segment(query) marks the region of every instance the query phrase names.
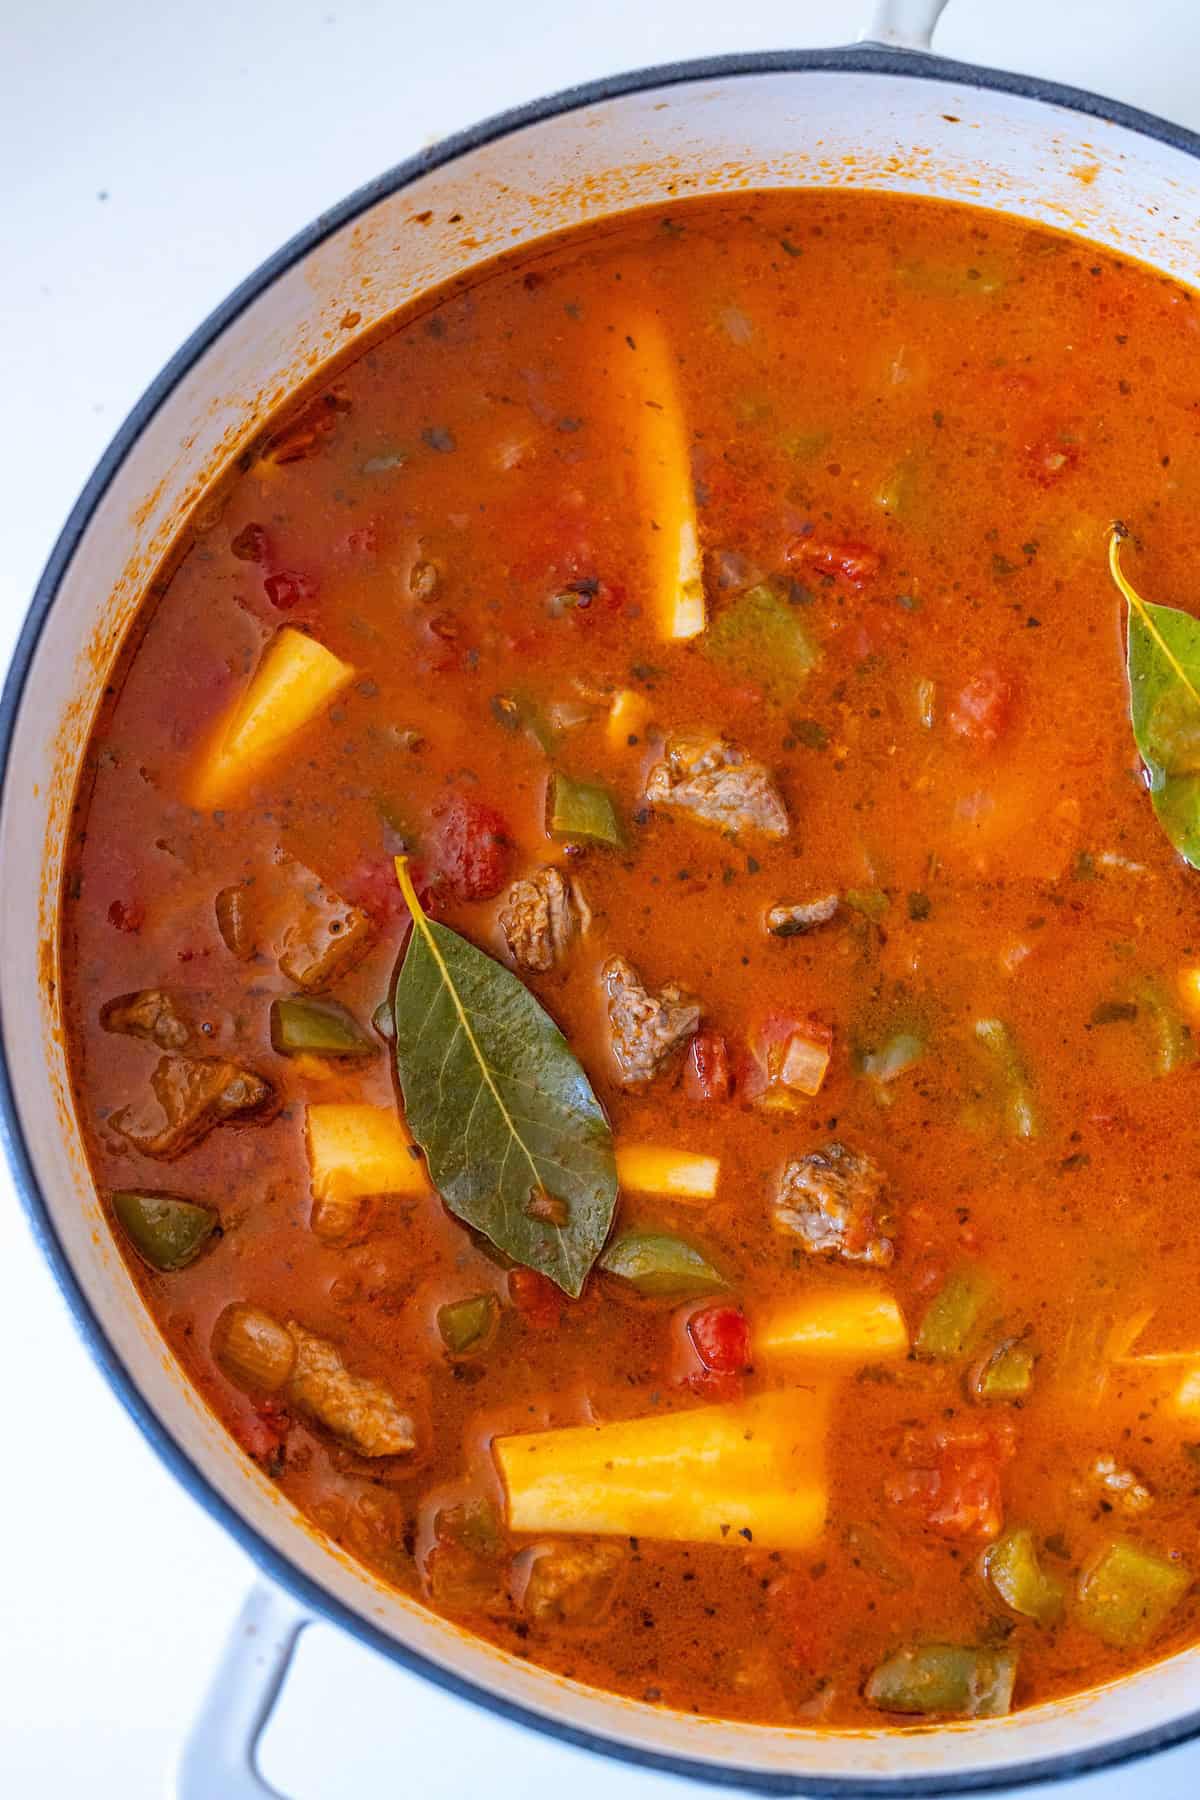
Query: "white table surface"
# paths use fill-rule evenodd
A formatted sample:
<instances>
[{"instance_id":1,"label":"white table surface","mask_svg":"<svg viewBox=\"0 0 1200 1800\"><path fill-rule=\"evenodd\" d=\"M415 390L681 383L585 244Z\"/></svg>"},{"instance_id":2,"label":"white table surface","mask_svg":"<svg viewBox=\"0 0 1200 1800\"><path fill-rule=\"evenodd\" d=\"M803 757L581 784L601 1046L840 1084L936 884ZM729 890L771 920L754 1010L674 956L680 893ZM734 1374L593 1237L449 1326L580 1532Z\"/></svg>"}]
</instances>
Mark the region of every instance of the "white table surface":
<instances>
[{"instance_id":1,"label":"white table surface","mask_svg":"<svg viewBox=\"0 0 1200 1800\"><path fill-rule=\"evenodd\" d=\"M580 79L658 60L752 48L849 41L870 9L868 0L767 0L753 9L713 0L519 0L412 5L404 0L215 0L193 7L154 0L0 0L0 660L5 659L43 561L76 493L125 413L176 346L242 276L321 209L423 143L495 111ZM14 1800L82 1795L138 1800L166 1793L173 1755L252 1572L243 1556L173 1483L110 1396L75 1334L0 1170L0 1422L0 1793ZM433 1691L325 1627L310 1636L264 1744L263 1769L290 1800L339 1800L381 1777L422 1800L538 1800L570 1789L572 1800L651 1800L697 1790L535 1740ZM1044 74L1106 92L1200 128L1200 5L1179 0L954 0L937 39L946 54ZM1134 1770L1053 1790L1063 1800L1182 1800L1200 1791L1200 1752L1179 1752Z\"/></svg>"}]
</instances>

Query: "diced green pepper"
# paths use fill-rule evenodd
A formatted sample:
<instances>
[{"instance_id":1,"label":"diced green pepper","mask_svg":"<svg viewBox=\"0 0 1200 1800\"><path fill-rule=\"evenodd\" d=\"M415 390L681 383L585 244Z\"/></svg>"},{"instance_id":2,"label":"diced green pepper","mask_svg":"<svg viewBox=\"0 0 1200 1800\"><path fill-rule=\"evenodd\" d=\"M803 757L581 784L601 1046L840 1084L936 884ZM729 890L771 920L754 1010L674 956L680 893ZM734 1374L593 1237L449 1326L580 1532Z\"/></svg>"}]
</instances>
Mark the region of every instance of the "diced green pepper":
<instances>
[{"instance_id":1,"label":"diced green pepper","mask_svg":"<svg viewBox=\"0 0 1200 1800\"><path fill-rule=\"evenodd\" d=\"M684 1240L668 1234L629 1232L617 1238L599 1259L599 1266L608 1273L629 1282L640 1294L648 1296L686 1298L718 1291L726 1285L720 1274L695 1247Z\"/></svg>"},{"instance_id":2,"label":"diced green pepper","mask_svg":"<svg viewBox=\"0 0 1200 1800\"><path fill-rule=\"evenodd\" d=\"M524 730L547 756L552 755L557 746L558 734L539 707L523 692L495 694L490 703L493 716L503 728L515 733Z\"/></svg>"},{"instance_id":3,"label":"diced green pepper","mask_svg":"<svg viewBox=\"0 0 1200 1800\"><path fill-rule=\"evenodd\" d=\"M495 1294L485 1293L447 1304L439 1308L437 1316L439 1331L446 1348L452 1356L462 1356L482 1348L491 1336L499 1311Z\"/></svg>"},{"instance_id":4,"label":"diced green pepper","mask_svg":"<svg viewBox=\"0 0 1200 1800\"><path fill-rule=\"evenodd\" d=\"M920 1062L924 1054L925 1045L922 1039L913 1032L899 1031L887 1039L877 1048L863 1053L859 1059L859 1067L863 1075L883 1086L888 1084Z\"/></svg>"},{"instance_id":5,"label":"diced green pepper","mask_svg":"<svg viewBox=\"0 0 1200 1800\"><path fill-rule=\"evenodd\" d=\"M170 1194L122 1190L113 1193L111 1201L114 1213L130 1243L148 1265L161 1272L173 1272L182 1269L194 1260L219 1223L217 1213L208 1206Z\"/></svg>"},{"instance_id":6,"label":"diced green pepper","mask_svg":"<svg viewBox=\"0 0 1200 1800\"><path fill-rule=\"evenodd\" d=\"M1126 1540L1115 1540L1080 1578L1077 1609L1079 1622L1113 1648L1136 1649L1148 1643L1193 1583L1187 1567Z\"/></svg>"},{"instance_id":7,"label":"diced green pepper","mask_svg":"<svg viewBox=\"0 0 1200 1800\"><path fill-rule=\"evenodd\" d=\"M979 1326L981 1313L990 1296L991 1285L986 1276L976 1268L966 1267L953 1272L930 1303L919 1326L914 1346L918 1354L939 1360L957 1360L970 1350Z\"/></svg>"},{"instance_id":8,"label":"diced green pepper","mask_svg":"<svg viewBox=\"0 0 1200 1800\"><path fill-rule=\"evenodd\" d=\"M1004 1087L1004 1113L1006 1129L1010 1135L1028 1141L1039 1134L1039 1117L1024 1064L1010 1028L997 1017L976 1020L974 1029L977 1040L988 1050L995 1062Z\"/></svg>"},{"instance_id":9,"label":"diced green pepper","mask_svg":"<svg viewBox=\"0 0 1200 1800\"><path fill-rule=\"evenodd\" d=\"M971 1397L984 1402L1007 1402L1025 1397L1032 1389L1035 1352L1025 1340L1013 1338L1000 1343L972 1371L969 1383Z\"/></svg>"},{"instance_id":10,"label":"diced green pepper","mask_svg":"<svg viewBox=\"0 0 1200 1800\"><path fill-rule=\"evenodd\" d=\"M1000 1599L1015 1613L1044 1625L1052 1624L1062 1615L1064 1601L1064 1586L1058 1577L1042 1568L1032 1531L1022 1528L1008 1531L987 1549L983 1558L983 1568L986 1579Z\"/></svg>"},{"instance_id":11,"label":"diced green pepper","mask_svg":"<svg viewBox=\"0 0 1200 1800\"><path fill-rule=\"evenodd\" d=\"M733 674L766 689L777 699L789 698L819 660L818 651L798 614L797 608L765 582L746 590L717 613L700 643L710 659Z\"/></svg>"},{"instance_id":12,"label":"diced green pepper","mask_svg":"<svg viewBox=\"0 0 1200 1800\"><path fill-rule=\"evenodd\" d=\"M887 1712L927 1715L937 1714L955 1718L982 1718L1002 1716L1010 1711L1016 1671L1016 1654L1010 1650L939 1644L926 1644L903 1648L878 1666L867 1681L863 1695L869 1704Z\"/></svg>"},{"instance_id":13,"label":"diced green pepper","mask_svg":"<svg viewBox=\"0 0 1200 1800\"><path fill-rule=\"evenodd\" d=\"M577 781L557 771L551 778L547 793L547 829L553 836L578 839L618 848L623 844L623 834L611 794L605 786Z\"/></svg>"},{"instance_id":14,"label":"diced green pepper","mask_svg":"<svg viewBox=\"0 0 1200 1800\"><path fill-rule=\"evenodd\" d=\"M270 1028L273 1049L284 1055L310 1054L340 1057L363 1057L373 1054L375 1047L352 1014L338 1002L304 995L278 997L271 1005Z\"/></svg>"},{"instance_id":15,"label":"diced green pepper","mask_svg":"<svg viewBox=\"0 0 1200 1800\"><path fill-rule=\"evenodd\" d=\"M911 512L918 490L919 457L911 454L902 458L890 471L873 494L876 504L885 511L895 515L904 516Z\"/></svg>"},{"instance_id":16,"label":"diced green pepper","mask_svg":"<svg viewBox=\"0 0 1200 1800\"><path fill-rule=\"evenodd\" d=\"M881 889L875 888L846 890L842 896L843 904L850 909L877 922L888 911L890 903L888 895Z\"/></svg>"}]
</instances>

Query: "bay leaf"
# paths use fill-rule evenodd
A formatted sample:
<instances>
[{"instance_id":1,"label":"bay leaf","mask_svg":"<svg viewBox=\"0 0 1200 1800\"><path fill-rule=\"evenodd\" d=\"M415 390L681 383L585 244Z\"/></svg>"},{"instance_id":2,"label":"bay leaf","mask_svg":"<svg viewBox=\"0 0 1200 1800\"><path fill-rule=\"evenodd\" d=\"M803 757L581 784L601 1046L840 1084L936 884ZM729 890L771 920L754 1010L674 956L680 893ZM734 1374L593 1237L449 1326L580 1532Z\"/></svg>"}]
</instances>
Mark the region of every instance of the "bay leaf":
<instances>
[{"instance_id":1,"label":"bay leaf","mask_svg":"<svg viewBox=\"0 0 1200 1800\"><path fill-rule=\"evenodd\" d=\"M425 916L413 889L404 858L396 858L397 875L414 921L394 988L395 1060L409 1130L426 1157L431 1179L450 1211L483 1234L512 1259L547 1276L572 1297L577 1296L610 1228L618 1192L612 1131L585 1073L555 1022L513 973L450 928Z\"/></svg>"},{"instance_id":2,"label":"bay leaf","mask_svg":"<svg viewBox=\"0 0 1200 1800\"><path fill-rule=\"evenodd\" d=\"M1120 566L1120 549L1125 529L1115 526L1110 540L1109 555L1111 576L1128 604L1127 657L1131 721L1136 744L1146 769L1151 800L1158 820L1171 843L1192 867L1200 868L1200 620L1182 610L1145 601L1131 585Z\"/></svg>"}]
</instances>

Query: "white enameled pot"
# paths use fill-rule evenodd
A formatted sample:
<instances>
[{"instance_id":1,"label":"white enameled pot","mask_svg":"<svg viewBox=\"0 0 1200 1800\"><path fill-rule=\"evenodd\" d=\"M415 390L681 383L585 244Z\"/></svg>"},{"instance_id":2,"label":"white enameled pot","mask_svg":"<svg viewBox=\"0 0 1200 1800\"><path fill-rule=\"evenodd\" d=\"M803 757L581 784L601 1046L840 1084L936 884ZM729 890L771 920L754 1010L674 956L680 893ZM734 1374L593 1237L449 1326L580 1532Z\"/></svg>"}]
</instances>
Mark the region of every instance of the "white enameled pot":
<instances>
[{"instance_id":1,"label":"white enameled pot","mask_svg":"<svg viewBox=\"0 0 1200 1800\"><path fill-rule=\"evenodd\" d=\"M304 1617L325 1614L388 1655L467 1697L530 1725L618 1757L763 1791L862 1794L1011 1787L1131 1757L1200 1733L1200 1649L1103 1688L1003 1720L911 1731L788 1731L695 1718L590 1691L507 1656L391 1591L317 1535L236 1448L170 1359L111 1241L89 1176L68 1091L58 1011L55 912L75 775L106 677L155 567L205 485L294 386L404 303L508 249L648 203L759 188L829 186L959 199L1076 232L1200 286L1200 138L1119 105L1028 79L940 61L926 51L940 0L884 0L867 42L843 50L764 54L654 69L569 92L489 122L416 157L352 197L281 250L221 307L165 369L118 434L65 526L31 606L0 706L4 904L0 912L0 1101L7 1148L29 1215L76 1319L117 1394L192 1494L242 1542L276 1584L252 1601L179 1778L190 1798L263 1794L249 1754Z\"/></svg>"}]
</instances>

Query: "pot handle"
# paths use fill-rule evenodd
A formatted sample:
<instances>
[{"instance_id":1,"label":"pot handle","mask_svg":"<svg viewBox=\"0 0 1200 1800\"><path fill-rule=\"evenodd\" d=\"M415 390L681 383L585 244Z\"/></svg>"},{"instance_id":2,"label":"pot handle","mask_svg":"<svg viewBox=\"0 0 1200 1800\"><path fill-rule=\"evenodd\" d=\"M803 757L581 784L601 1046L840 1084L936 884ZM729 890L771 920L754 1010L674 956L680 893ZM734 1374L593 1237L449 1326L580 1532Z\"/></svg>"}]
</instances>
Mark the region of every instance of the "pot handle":
<instances>
[{"instance_id":1,"label":"pot handle","mask_svg":"<svg viewBox=\"0 0 1200 1800\"><path fill-rule=\"evenodd\" d=\"M860 41L876 43L896 48L928 52L931 48L934 30L949 0L876 0L872 21L860 34Z\"/></svg>"},{"instance_id":2,"label":"pot handle","mask_svg":"<svg viewBox=\"0 0 1200 1800\"><path fill-rule=\"evenodd\" d=\"M262 1778L257 1765L257 1746L286 1678L301 1630L311 1622L310 1616L272 1586L260 1582L248 1594L176 1764L173 1792L176 1800L285 1800Z\"/></svg>"}]
</instances>

